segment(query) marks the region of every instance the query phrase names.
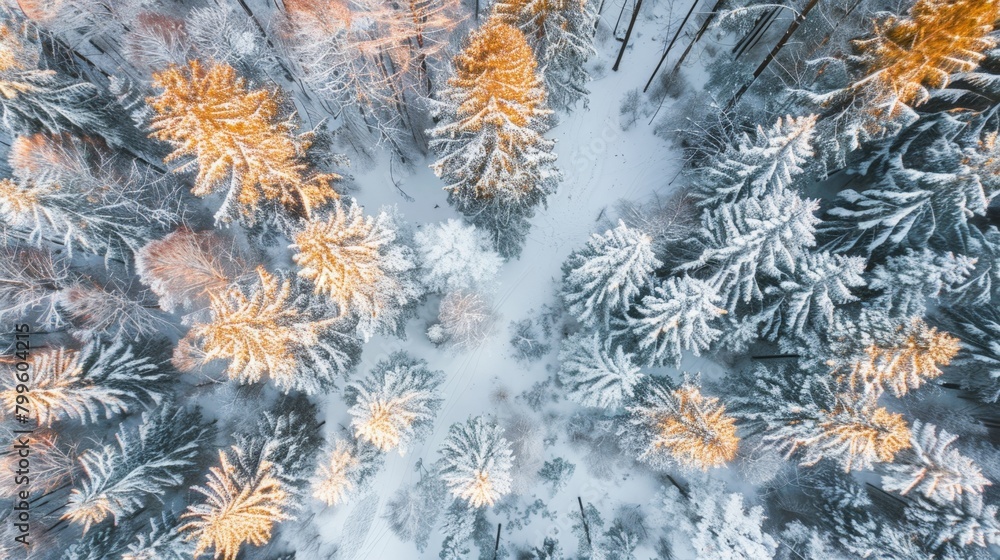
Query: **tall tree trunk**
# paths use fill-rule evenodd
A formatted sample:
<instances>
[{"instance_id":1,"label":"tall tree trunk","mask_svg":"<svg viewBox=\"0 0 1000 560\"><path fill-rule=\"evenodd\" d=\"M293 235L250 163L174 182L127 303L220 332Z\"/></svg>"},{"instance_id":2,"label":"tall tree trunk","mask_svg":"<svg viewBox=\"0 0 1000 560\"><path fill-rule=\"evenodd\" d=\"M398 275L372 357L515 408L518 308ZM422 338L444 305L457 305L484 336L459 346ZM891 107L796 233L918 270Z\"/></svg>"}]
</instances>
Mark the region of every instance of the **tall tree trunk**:
<instances>
[{"instance_id":1,"label":"tall tree trunk","mask_svg":"<svg viewBox=\"0 0 1000 560\"><path fill-rule=\"evenodd\" d=\"M642 4L642 0L636 0L634 8L629 25L626 32L621 48L619 51L616 61L612 68L613 71L617 71L623 56L633 29Z\"/></svg>"},{"instance_id":2,"label":"tall tree trunk","mask_svg":"<svg viewBox=\"0 0 1000 560\"><path fill-rule=\"evenodd\" d=\"M750 81L739 89L726 106L726 110L732 109L740 100L741 98L773 60L804 20L813 7L818 4L819 0L810 0L799 15L795 18L779 41L761 63L754 72Z\"/></svg>"},{"instance_id":3,"label":"tall tree trunk","mask_svg":"<svg viewBox=\"0 0 1000 560\"><path fill-rule=\"evenodd\" d=\"M699 41L716 17L718 11L722 6L726 0L717 0L706 19L699 30L694 39L694 42Z\"/></svg>"},{"instance_id":4,"label":"tall tree trunk","mask_svg":"<svg viewBox=\"0 0 1000 560\"><path fill-rule=\"evenodd\" d=\"M655 76L668 55L693 12L700 0L694 0L688 12L685 16L669 44L655 68L645 86L642 92L646 92L650 86Z\"/></svg>"}]
</instances>

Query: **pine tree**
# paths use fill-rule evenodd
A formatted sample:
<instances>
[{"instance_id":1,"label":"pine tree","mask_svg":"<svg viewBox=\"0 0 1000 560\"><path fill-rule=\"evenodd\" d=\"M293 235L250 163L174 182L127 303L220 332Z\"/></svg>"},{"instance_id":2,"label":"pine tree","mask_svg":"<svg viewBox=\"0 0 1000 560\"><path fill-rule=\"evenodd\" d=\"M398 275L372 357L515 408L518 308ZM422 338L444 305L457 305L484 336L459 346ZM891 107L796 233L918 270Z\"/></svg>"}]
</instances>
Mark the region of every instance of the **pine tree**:
<instances>
[{"instance_id":1,"label":"pine tree","mask_svg":"<svg viewBox=\"0 0 1000 560\"><path fill-rule=\"evenodd\" d=\"M920 319L914 319L904 324L865 349L866 356L852 364L849 380L852 387L875 388L878 392L888 387L897 397L904 395L910 390L917 389L928 380L942 375L939 365L948 365L959 350L959 339L929 326Z\"/></svg>"},{"instance_id":2,"label":"pine tree","mask_svg":"<svg viewBox=\"0 0 1000 560\"><path fill-rule=\"evenodd\" d=\"M77 80L49 69L40 69L40 33L31 25L21 25L16 28L12 17L6 24L0 26L0 122L12 135L23 135L44 132L55 134L66 132L73 134L88 134L101 136L114 146L125 146L138 136L134 129L116 116L120 110L109 96L104 95L94 84Z\"/></svg>"},{"instance_id":3,"label":"pine tree","mask_svg":"<svg viewBox=\"0 0 1000 560\"><path fill-rule=\"evenodd\" d=\"M736 435L736 426L733 418L726 415L725 406L720 404L717 399L703 396L696 384L688 380L675 390L661 382L651 382L644 385L637 399L637 404L628 408L631 424L639 430L643 449L638 459L660 470L677 463L684 468L705 470L723 465L735 458L739 440Z\"/></svg>"},{"instance_id":4,"label":"pine tree","mask_svg":"<svg viewBox=\"0 0 1000 560\"><path fill-rule=\"evenodd\" d=\"M434 172L446 182L450 202L475 223L493 235L496 248L505 257L516 255L526 233L528 217L555 187L561 175L552 165L556 157L552 151L554 143L543 138L551 111L545 107L546 95L534 56L523 34L515 28L491 18L471 35L468 45L453 59L454 75L448 82L448 87L439 92L440 102L434 106L434 115L440 124L427 132L431 135L430 147L440 157L433 165Z\"/></svg>"},{"instance_id":5,"label":"pine tree","mask_svg":"<svg viewBox=\"0 0 1000 560\"><path fill-rule=\"evenodd\" d=\"M878 265L871 272L870 288L881 291L882 295L874 300L875 305L884 306L892 316L902 317L923 316L926 312L928 300L939 300L944 296L952 294L957 287L964 283L975 266L975 260L962 255L955 256L951 253L938 254L926 248L919 252L908 249L905 253L887 258L885 264Z\"/></svg>"},{"instance_id":6,"label":"pine tree","mask_svg":"<svg viewBox=\"0 0 1000 560\"><path fill-rule=\"evenodd\" d=\"M443 400L438 389L444 377L442 372L429 370L425 361L415 359L403 352L397 352L378 362L366 378L350 383L345 390L345 399L350 407L348 411L352 418L351 424L356 438L369 443L384 452L398 448L401 454L405 453L409 445L426 435Z\"/></svg>"},{"instance_id":7,"label":"pine tree","mask_svg":"<svg viewBox=\"0 0 1000 560\"><path fill-rule=\"evenodd\" d=\"M62 517L73 523L83 524L84 533L93 525L101 522L111 516L116 523L132 516L145 505L150 496L160 497L168 490L181 484L186 476L195 469L199 448L207 442L209 432L201 423L200 414L187 412L167 404L154 411L143 414L142 423L134 428L123 427L116 435L116 444L90 450L81 455L80 462L88 478L71 493L67 510Z\"/></svg>"},{"instance_id":8,"label":"pine tree","mask_svg":"<svg viewBox=\"0 0 1000 560\"><path fill-rule=\"evenodd\" d=\"M814 510L818 523L829 529L834 539L847 553L849 558L873 558L881 560L910 559L926 558L928 553L919 546L911 528L897 522L876 508L868 491L853 478L831 469L822 469L808 475L807 482L820 490L813 499L817 506Z\"/></svg>"},{"instance_id":9,"label":"pine tree","mask_svg":"<svg viewBox=\"0 0 1000 560\"><path fill-rule=\"evenodd\" d=\"M823 331L833 320L834 311L836 307L858 300L851 289L866 285L862 276L866 265L864 258L810 252L802 255L795 266L795 272L789 279L781 281L777 286L769 286L764 289L766 307L758 317L765 323L765 329L772 339L782 333L803 338L808 330Z\"/></svg>"},{"instance_id":10,"label":"pine tree","mask_svg":"<svg viewBox=\"0 0 1000 560\"><path fill-rule=\"evenodd\" d=\"M791 117L781 118L768 130L758 126L753 138L744 133L705 165L696 170L695 175L698 181L694 187L700 205L713 207L747 198L757 198L777 193L789 187L796 176L803 172L802 166L814 157L813 142L817 116Z\"/></svg>"},{"instance_id":11,"label":"pine tree","mask_svg":"<svg viewBox=\"0 0 1000 560\"><path fill-rule=\"evenodd\" d=\"M1000 400L1000 312L988 306L979 309L960 308L947 311L948 325L960 340L962 351L957 354L954 365L963 369L966 375L966 387L977 391L983 402L994 403Z\"/></svg>"},{"instance_id":12,"label":"pine tree","mask_svg":"<svg viewBox=\"0 0 1000 560\"><path fill-rule=\"evenodd\" d=\"M785 429L789 423L798 426L821 416L822 410L833 407L834 395L830 385L831 381L828 375L816 375L801 367L769 367L758 363L751 367L727 376L724 386L727 390L727 406L731 413L739 422L740 428L746 437L772 434ZM782 441L777 438L766 438L769 442Z\"/></svg>"},{"instance_id":13,"label":"pine tree","mask_svg":"<svg viewBox=\"0 0 1000 560\"><path fill-rule=\"evenodd\" d=\"M171 312L181 308L190 310L208 307L211 296L224 293L232 282L242 279L249 272L245 261L229 240L214 232L194 232L186 228L180 228L161 239L148 243L136 254L136 270L141 279L159 298L160 308Z\"/></svg>"},{"instance_id":14,"label":"pine tree","mask_svg":"<svg viewBox=\"0 0 1000 560\"><path fill-rule=\"evenodd\" d=\"M777 548L778 542L761 528L765 520L764 509L760 506L745 507L742 494L703 490L701 486L695 486L688 501L695 521L691 537L691 545L699 557L735 560L754 558L772 558Z\"/></svg>"},{"instance_id":15,"label":"pine tree","mask_svg":"<svg viewBox=\"0 0 1000 560\"><path fill-rule=\"evenodd\" d=\"M591 336L578 336L567 339L559 358L560 368L558 376L561 384L568 392L569 398L585 406L604 408L618 408L634 396L635 388L644 377L639 368L633 363L631 357L624 352L621 346L617 346L612 350L609 339L596 332Z\"/></svg>"},{"instance_id":16,"label":"pine tree","mask_svg":"<svg viewBox=\"0 0 1000 560\"><path fill-rule=\"evenodd\" d=\"M449 430L448 437L439 450L441 457L440 475L453 495L466 501L474 508L492 505L511 490L511 470L513 466L513 451L510 443L503 435L503 428L479 415L463 423L453 424Z\"/></svg>"},{"instance_id":17,"label":"pine tree","mask_svg":"<svg viewBox=\"0 0 1000 560\"><path fill-rule=\"evenodd\" d=\"M928 246L967 252L976 248L981 234L970 222L971 217L985 212L985 206L979 203L983 198L982 185L978 180L952 172L945 172L909 167L898 153L887 162L885 171L875 175L877 181L871 188L860 191L846 189L839 192L835 205L827 211L823 224L818 229L824 247L839 252L853 251L867 255L883 254L896 247L919 250Z\"/></svg>"},{"instance_id":18,"label":"pine tree","mask_svg":"<svg viewBox=\"0 0 1000 560\"><path fill-rule=\"evenodd\" d=\"M638 349L637 360L644 364L679 364L684 350L689 350L698 356L700 351L708 348L722 332L712 326L712 319L727 312L715 305L721 298L708 283L686 275L682 277L672 277L653 288L652 294L645 296L636 311L638 317L628 316L619 326L616 334L633 338Z\"/></svg>"},{"instance_id":19,"label":"pine tree","mask_svg":"<svg viewBox=\"0 0 1000 560\"><path fill-rule=\"evenodd\" d=\"M347 496L356 491L374 475L380 467L382 460L377 448L360 442L337 439L323 455L311 482L312 496L329 506L334 506L344 501Z\"/></svg>"},{"instance_id":20,"label":"pine tree","mask_svg":"<svg viewBox=\"0 0 1000 560\"><path fill-rule=\"evenodd\" d=\"M603 235L593 234L586 247L571 254L563 266L563 299L571 313L580 321L601 329L607 329L612 316L623 316L632 304L649 285L652 273L663 264L653 254L651 237L643 232L628 227L620 220L617 227L606 231Z\"/></svg>"},{"instance_id":21,"label":"pine tree","mask_svg":"<svg viewBox=\"0 0 1000 560\"><path fill-rule=\"evenodd\" d=\"M264 89L251 90L229 64L213 62L206 66L193 59L186 68L175 66L153 75L153 85L163 91L147 101L156 113L151 125L153 138L170 143L175 148L166 161L187 160L176 171L186 171L197 166L198 172L192 193L202 197L225 189L225 198L216 216L216 221L229 222L237 216L254 223L259 206L265 201L276 201L288 208L308 216L314 208L337 196L330 183L340 178L336 175L310 172L302 157L310 143L308 137L293 135L294 123L279 114L280 101L278 92Z\"/></svg>"},{"instance_id":22,"label":"pine tree","mask_svg":"<svg viewBox=\"0 0 1000 560\"><path fill-rule=\"evenodd\" d=\"M875 399L869 394L840 393L836 397L835 405L831 409L823 410L814 418L800 412L797 418L789 418L785 427L765 436L765 440L778 441L788 449L788 457L801 449L803 453L800 465L812 466L825 458L835 461L846 472L871 469L875 463L892 462L897 453L910 447L910 432L901 414L892 413L882 407L878 407Z\"/></svg>"},{"instance_id":23,"label":"pine tree","mask_svg":"<svg viewBox=\"0 0 1000 560\"><path fill-rule=\"evenodd\" d=\"M298 275L313 282L316 293L324 294L339 306L341 316L352 315L359 318L358 332L367 340L378 330L391 332L398 328L406 309L411 308L421 295L415 275L414 255L409 246L397 241L397 229L390 215L383 210L376 217L364 216L358 203L352 200L349 206L336 202L328 219L311 219L295 237L295 244L291 246L298 252L292 257L299 267Z\"/></svg>"},{"instance_id":24,"label":"pine tree","mask_svg":"<svg viewBox=\"0 0 1000 560\"><path fill-rule=\"evenodd\" d=\"M427 288L434 291L443 292L466 290L493 283L496 275L503 263L503 259L493 249L487 234L473 226L454 219L424 227L413 236L423 272L422 281Z\"/></svg>"},{"instance_id":25,"label":"pine tree","mask_svg":"<svg viewBox=\"0 0 1000 560\"><path fill-rule=\"evenodd\" d=\"M435 474L424 470L422 464L419 460L417 468L421 470L420 479L415 485L401 487L386 504L386 511L384 517L388 522L395 535L405 542L413 541L420 553L425 550L431 533L448 497L447 487Z\"/></svg>"},{"instance_id":26,"label":"pine tree","mask_svg":"<svg viewBox=\"0 0 1000 560\"><path fill-rule=\"evenodd\" d=\"M447 294L441 303L438 318L440 323L431 326L428 330L428 337L436 344L444 343L460 351L476 348L488 339L493 332L498 315L488 297L481 293L473 291L457 291Z\"/></svg>"},{"instance_id":27,"label":"pine tree","mask_svg":"<svg viewBox=\"0 0 1000 560\"><path fill-rule=\"evenodd\" d=\"M981 547L987 547L1000 543L1000 523L997 506L986 504L982 495L977 493L966 493L958 500L941 503L918 498L905 512L907 519L914 525L917 532L925 542L925 546L933 552L940 553L951 549L954 557L961 557L970 553L965 548L974 545Z\"/></svg>"},{"instance_id":28,"label":"pine tree","mask_svg":"<svg viewBox=\"0 0 1000 560\"><path fill-rule=\"evenodd\" d=\"M350 345L343 348L334 345L333 337L342 344L347 338L336 330L340 321L336 318L322 318L313 313L318 307L299 307L293 298L291 281L277 279L262 268L258 268L259 283L247 293L237 285L221 294L210 294L210 320L195 324L174 351L174 362L181 370L192 370L215 359L229 360L226 371L230 378L243 383L257 383L266 376L285 392L295 389L313 393L331 384L337 374L352 367L355 360Z\"/></svg>"},{"instance_id":29,"label":"pine tree","mask_svg":"<svg viewBox=\"0 0 1000 560\"><path fill-rule=\"evenodd\" d=\"M886 465L882 477L882 486L885 490L898 492L902 495L912 493L934 502L952 502L960 499L966 494L982 494L984 487L992 484L973 460L961 454L951 446L959 437L944 430L938 430L936 426L915 420L911 429L911 446L899 453L894 463Z\"/></svg>"},{"instance_id":30,"label":"pine tree","mask_svg":"<svg viewBox=\"0 0 1000 560\"><path fill-rule=\"evenodd\" d=\"M316 470L316 456L322 444L316 406L305 395L299 394L295 396L285 396L278 400L271 409L261 412L256 422L235 436L236 444L241 450L240 459L244 464L247 472L257 469L259 464L270 461L275 467L274 476L280 480L285 491L300 498L304 497ZM358 458L371 456L369 451L358 451ZM302 500L296 500L297 508Z\"/></svg>"},{"instance_id":31,"label":"pine tree","mask_svg":"<svg viewBox=\"0 0 1000 560\"><path fill-rule=\"evenodd\" d=\"M803 200L794 191L779 191L766 196L741 200L732 204L725 204L703 214L702 254L697 259L679 268L686 270L706 268L727 303L727 307L731 312L738 303L758 300L763 296L759 281L769 278L777 279L794 272L796 263L805 248L815 244L814 229L819 220L813 215L819 204L813 200Z\"/></svg>"},{"instance_id":32,"label":"pine tree","mask_svg":"<svg viewBox=\"0 0 1000 560\"><path fill-rule=\"evenodd\" d=\"M913 108L930 99L930 90L947 88L953 74L972 71L997 43L992 34L995 22L1000 16L1000 5L994 1L960 0L916 0L906 16L889 14L875 23L871 36L853 41L855 54L851 61L859 71L857 77L845 88L813 97L814 100L847 112L849 117L841 126L847 134L864 140L898 129L898 123L916 119Z\"/></svg>"},{"instance_id":33,"label":"pine tree","mask_svg":"<svg viewBox=\"0 0 1000 560\"><path fill-rule=\"evenodd\" d=\"M553 106L568 111L581 99L586 109L588 91L585 85L590 79L584 64L596 52L593 45L593 38L598 16L595 4L592 0L497 0L492 7L492 15L504 23L520 28L536 56Z\"/></svg>"},{"instance_id":34,"label":"pine tree","mask_svg":"<svg viewBox=\"0 0 1000 560\"><path fill-rule=\"evenodd\" d=\"M172 511L163 513L150 519L150 527L144 532L138 533L135 539L128 547L128 551L122 555L122 560L186 560L194 557L194 544L184 539L184 535L177 530L181 523L177 514Z\"/></svg>"},{"instance_id":35,"label":"pine tree","mask_svg":"<svg viewBox=\"0 0 1000 560\"><path fill-rule=\"evenodd\" d=\"M32 410L41 426L50 426L59 420L72 419L82 424L93 423L135 410L146 403L158 403L166 393L166 386L169 376L163 367L148 355L149 349L129 344L121 337L109 343L96 339L78 350L61 347L32 351L29 361L32 373L28 386L31 394ZM12 412L18 396L14 362L8 362L8 372L2 377L0 397Z\"/></svg>"},{"instance_id":36,"label":"pine tree","mask_svg":"<svg viewBox=\"0 0 1000 560\"><path fill-rule=\"evenodd\" d=\"M51 252L29 247L0 247L0 319L10 322L17 321L31 314L37 315L39 324L48 327L57 328L65 324L65 319L59 305L63 287L69 283L69 273L68 268L63 261L57 260Z\"/></svg>"},{"instance_id":37,"label":"pine tree","mask_svg":"<svg viewBox=\"0 0 1000 560\"><path fill-rule=\"evenodd\" d=\"M204 502L191 505L181 518L187 520L177 531L187 534L185 539L196 543L194 554L195 558L211 549L215 558L235 560L244 543L249 543L253 546L261 546L270 541L274 524L289 518L287 511L289 496L278 479L274 476L275 464L265 460L258 463L256 469L246 470L240 459L244 451L234 445L230 451L219 451L219 466L210 468L205 486L197 486L192 489L204 496Z\"/></svg>"},{"instance_id":38,"label":"pine tree","mask_svg":"<svg viewBox=\"0 0 1000 560\"><path fill-rule=\"evenodd\" d=\"M7 236L40 246L44 243L65 246L70 255L76 250L101 255L107 260L130 260L134 252L156 236L163 227L178 220L178 215L170 209L171 194L155 188L149 171L89 140L63 135L40 134L18 138L12 145L9 160L15 179L0 179L0 218L8 227Z\"/></svg>"}]
</instances>

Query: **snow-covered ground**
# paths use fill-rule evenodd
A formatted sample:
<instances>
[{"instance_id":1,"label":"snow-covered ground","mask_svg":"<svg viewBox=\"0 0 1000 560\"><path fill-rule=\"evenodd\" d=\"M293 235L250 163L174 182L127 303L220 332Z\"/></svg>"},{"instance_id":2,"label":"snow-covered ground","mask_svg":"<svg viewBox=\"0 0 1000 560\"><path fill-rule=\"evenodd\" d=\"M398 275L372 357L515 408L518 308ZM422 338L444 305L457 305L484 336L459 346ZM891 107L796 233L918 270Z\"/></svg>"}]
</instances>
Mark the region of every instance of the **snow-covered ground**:
<instances>
[{"instance_id":1,"label":"snow-covered ground","mask_svg":"<svg viewBox=\"0 0 1000 560\"><path fill-rule=\"evenodd\" d=\"M545 208L536 213L522 256L504 265L493 301L499 318L495 335L475 350L458 353L433 347L423 332L437 312L437 297L422 306L419 318L408 323L406 340L379 337L366 344L358 375L363 374L392 351L401 350L428 361L431 368L445 371L446 381L442 388L445 399L430 436L401 456L393 451L368 492L315 517L324 539L340 544L340 560L436 558L442 537L435 532L426 551L419 553L414 544L399 541L382 517L385 503L398 488L418 481L417 462L432 464L451 424L485 412L502 418L514 413L536 415L513 398L548 376L555 361L556 348L543 360L527 365L514 359L509 343L508 324L553 301L562 263L571 251L581 246L618 199L640 200L654 193L668 194L681 165L680 153L654 134L645 117L625 132L619 122L620 101L627 90L644 85L662 51L670 17L665 6L640 18L618 73L609 71L621 43L609 39L598 45L597 78L591 83L588 109L578 108L546 135L557 140L558 165L566 177ZM532 490L557 516L553 519L534 517L530 526L519 534L502 533L502 541L540 545L543 535L556 531L567 554L575 550L568 514L578 510L578 495L609 515L619 503L646 504L652 497L658 484L652 476L633 476L624 468L610 480L593 478L580 456L560 437L555 446L544 450L543 461L562 457L578 465L568 485L550 499L547 488L537 483ZM413 200L405 200L392 182L388 165L384 162L370 171L355 175L358 199L371 210L383 205L395 205L413 227L459 217L447 203L441 183L425 165L418 165L412 174L402 176L397 167L391 175ZM349 423L346 408L337 393L325 398L326 429L341 430ZM687 371L719 372L719 366L691 356L682 367ZM621 3L606 3L602 25L613 28ZM639 550L639 557L655 557L652 547ZM670 97L659 111L661 116L672 110ZM511 396L505 401L493 397L498 389ZM522 497L527 505L536 498L529 494Z\"/></svg>"}]
</instances>

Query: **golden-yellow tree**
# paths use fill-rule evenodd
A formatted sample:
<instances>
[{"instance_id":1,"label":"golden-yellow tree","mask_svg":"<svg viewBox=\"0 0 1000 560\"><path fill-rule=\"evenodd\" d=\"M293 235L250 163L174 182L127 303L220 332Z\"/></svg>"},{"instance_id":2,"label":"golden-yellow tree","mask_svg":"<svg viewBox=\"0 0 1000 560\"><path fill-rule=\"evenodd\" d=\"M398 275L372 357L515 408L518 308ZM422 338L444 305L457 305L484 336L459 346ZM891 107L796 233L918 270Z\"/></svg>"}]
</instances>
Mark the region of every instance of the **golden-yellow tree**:
<instances>
[{"instance_id":1,"label":"golden-yellow tree","mask_svg":"<svg viewBox=\"0 0 1000 560\"><path fill-rule=\"evenodd\" d=\"M439 126L429 131L433 138L429 145L441 156L433 165L434 172L448 183L446 189L459 199L480 198L498 198L507 203L536 199L553 187L559 176L551 165L554 160L553 143L540 135L548 128L548 117L551 112L546 106L546 94L534 55L522 32L515 27L501 22L499 17L491 17L471 36L465 48L453 58L454 74L440 95L442 105L438 108Z\"/></svg>"},{"instance_id":2,"label":"golden-yellow tree","mask_svg":"<svg viewBox=\"0 0 1000 560\"><path fill-rule=\"evenodd\" d=\"M193 59L186 67L173 66L153 75L153 85L161 90L160 94L147 100L156 113L151 124L152 137L170 143L175 150L167 156L166 161L187 160L176 170L185 171L198 167L193 192L198 197L225 190L225 200L216 217L219 221L232 221L238 207L240 216L251 222L263 201L276 201L298 213L308 216L313 208L337 196L331 185L338 175L312 172L303 157L310 144L309 135L294 135L294 121L281 115L279 92L267 89L251 89L229 64L214 62L205 65Z\"/></svg>"},{"instance_id":3,"label":"golden-yellow tree","mask_svg":"<svg viewBox=\"0 0 1000 560\"><path fill-rule=\"evenodd\" d=\"M821 411L817 419L795 422L776 436L791 435L787 441L790 455L800 448L803 452L802 465L814 465L825 457L837 463L846 471L871 469L874 463L892 462L898 452L910 447L910 431L902 415L878 406L876 397L871 394L844 393L837 395L835 404L831 409Z\"/></svg>"},{"instance_id":4,"label":"golden-yellow tree","mask_svg":"<svg viewBox=\"0 0 1000 560\"><path fill-rule=\"evenodd\" d=\"M984 57L984 53L997 45L997 40L993 35L994 27L1000 19L1000 0L916 0L906 16L891 16L877 23L871 37L854 41L858 61L864 70L863 76L848 87L846 93L857 98L861 111L869 115L866 128L874 134L889 121L897 121L930 97L929 90L948 87L952 73L972 71Z\"/></svg>"},{"instance_id":5,"label":"golden-yellow tree","mask_svg":"<svg viewBox=\"0 0 1000 560\"><path fill-rule=\"evenodd\" d=\"M897 397L905 395L908 391L919 388L922 384L941 375L940 366L948 365L960 350L960 342L957 338L928 326L922 319L916 318L901 328L891 343L874 344L865 349L865 357L855 362L852 366L848 384L855 390L870 389L880 392L887 388Z\"/></svg>"},{"instance_id":6,"label":"golden-yellow tree","mask_svg":"<svg viewBox=\"0 0 1000 560\"><path fill-rule=\"evenodd\" d=\"M735 420L726 414L725 407L715 398L703 396L697 386L691 382L686 383L673 391L657 385L649 385L638 406L629 408L632 423L641 427L645 448L639 458L657 468L666 467L673 461L688 468L705 470L721 466L735 458L739 441L737 436Z\"/></svg>"},{"instance_id":7,"label":"golden-yellow tree","mask_svg":"<svg viewBox=\"0 0 1000 560\"><path fill-rule=\"evenodd\" d=\"M182 533L188 533L185 540L196 542L195 557L214 549L213 558L227 560L235 560L244 542L258 547L270 541L274 524L288 518L288 495L275 473L275 465L263 459L251 472L240 460L241 450L234 446L232 450L233 458L223 451L219 452L220 466L210 468L205 487L192 488L205 497L205 502L189 506L181 518L189 521L177 529Z\"/></svg>"},{"instance_id":8,"label":"golden-yellow tree","mask_svg":"<svg viewBox=\"0 0 1000 560\"><path fill-rule=\"evenodd\" d=\"M308 220L295 238L293 259L299 267L298 275L313 282L316 293L325 294L338 305L341 315L354 315L360 319L359 330L368 337L379 324L393 326L401 308L415 301L420 295L413 273L415 266L411 249L395 242L396 233L390 216L384 211L375 216L365 216L360 206L353 200L348 206L336 201L328 218Z\"/></svg>"},{"instance_id":9,"label":"golden-yellow tree","mask_svg":"<svg viewBox=\"0 0 1000 560\"><path fill-rule=\"evenodd\" d=\"M291 284L289 280L280 281L261 267L257 269L260 284L248 295L237 286L221 294L211 294L210 321L196 324L180 342L174 354L174 363L181 370L192 370L213 360L228 360L226 371L230 378L245 383L256 383L266 376L286 391L297 386L300 366L299 351L319 343L320 333L334 321L330 320L315 321L298 310L291 300Z\"/></svg>"}]
</instances>

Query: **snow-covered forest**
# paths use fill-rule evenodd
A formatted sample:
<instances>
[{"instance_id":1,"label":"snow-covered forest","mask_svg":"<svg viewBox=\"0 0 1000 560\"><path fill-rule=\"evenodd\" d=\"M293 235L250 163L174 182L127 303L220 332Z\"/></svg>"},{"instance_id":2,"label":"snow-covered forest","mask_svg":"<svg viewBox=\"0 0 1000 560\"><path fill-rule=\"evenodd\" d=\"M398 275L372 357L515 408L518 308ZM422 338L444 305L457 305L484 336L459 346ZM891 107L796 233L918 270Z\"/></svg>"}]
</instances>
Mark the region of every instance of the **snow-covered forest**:
<instances>
[{"instance_id":1,"label":"snow-covered forest","mask_svg":"<svg viewBox=\"0 0 1000 560\"><path fill-rule=\"evenodd\" d=\"M0 0L0 558L81 560L410 560L675 560L990 559L1000 552L1000 0Z\"/></svg>"}]
</instances>

